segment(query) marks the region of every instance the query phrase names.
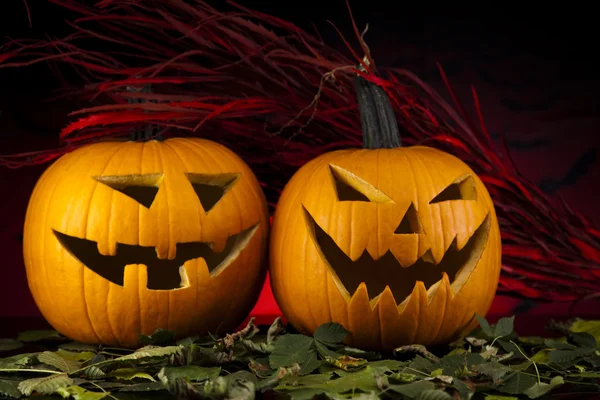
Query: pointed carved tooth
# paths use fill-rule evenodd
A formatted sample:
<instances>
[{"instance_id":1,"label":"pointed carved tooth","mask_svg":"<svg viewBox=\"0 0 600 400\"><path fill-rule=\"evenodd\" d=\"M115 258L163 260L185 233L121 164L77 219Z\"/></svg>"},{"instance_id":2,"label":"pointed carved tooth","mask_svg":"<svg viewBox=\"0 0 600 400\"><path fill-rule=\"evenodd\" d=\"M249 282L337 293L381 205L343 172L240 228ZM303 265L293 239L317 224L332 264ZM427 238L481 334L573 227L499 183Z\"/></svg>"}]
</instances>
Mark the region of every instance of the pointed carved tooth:
<instances>
[{"instance_id":1,"label":"pointed carved tooth","mask_svg":"<svg viewBox=\"0 0 600 400\"><path fill-rule=\"evenodd\" d=\"M451 283L449 278L446 272L443 272L442 275L441 286L444 286L446 291L448 294L448 298L450 299L454 298L455 294L455 293L452 287L451 288Z\"/></svg>"},{"instance_id":2,"label":"pointed carved tooth","mask_svg":"<svg viewBox=\"0 0 600 400\"><path fill-rule=\"evenodd\" d=\"M436 261L431 250L432 249L428 249L420 258L422 261L432 263L436 263Z\"/></svg>"},{"instance_id":3,"label":"pointed carved tooth","mask_svg":"<svg viewBox=\"0 0 600 400\"><path fill-rule=\"evenodd\" d=\"M457 336L457 334L469 320L468 316L470 308L470 304L461 304L464 300L457 295L450 284L448 276L445 272L439 285L437 292L433 294L433 298L431 304L432 309L436 308L439 316L440 310L443 310L443 316L437 318L441 320L441 327L436 336L431 339L437 342L441 342L449 340L454 340Z\"/></svg>"},{"instance_id":4,"label":"pointed carved tooth","mask_svg":"<svg viewBox=\"0 0 600 400\"><path fill-rule=\"evenodd\" d=\"M426 309L420 317L420 324L418 332L419 341L428 344L435 343L441 331L448 326L452 326L452 321L447 321L446 326L443 321L446 321L446 313L450 301L453 296L451 290L449 280L445 271L442 275L442 279L430 288L428 293L429 303Z\"/></svg>"},{"instance_id":5,"label":"pointed carved tooth","mask_svg":"<svg viewBox=\"0 0 600 400\"><path fill-rule=\"evenodd\" d=\"M369 298L367 286L364 282L361 282L352 296L349 306L351 310L352 309L357 307L361 307L361 309L365 305L369 306L370 299Z\"/></svg>"},{"instance_id":6,"label":"pointed carved tooth","mask_svg":"<svg viewBox=\"0 0 600 400\"><path fill-rule=\"evenodd\" d=\"M421 281L417 281L414 286L412 293L398 305L398 309L400 313L405 313L411 304L415 305L420 308L423 305L427 305L427 291L423 282Z\"/></svg>"},{"instance_id":7,"label":"pointed carved tooth","mask_svg":"<svg viewBox=\"0 0 600 400\"><path fill-rule=\"evenodd\" d=\"M430 287L427 291L428 295L430 307L433 301L433 300L439 293L444 296L447 294L449 298L454 298L455 293L451 286L449 278L446 272L442 272L442 279L437 282Z\"/></svg>"},{"instance_id":8,"label":"pointed carved tooth","mask_svg":"<svg viewBox=\"0 0 600 400\"><path fill-rule=\"evenodd\" d=\"M393 309L393 311L390 311L392 315L394 314L399 315L399 312L396 300L388 284L382 292L377 298L377 301L375 305L381 313L381 310Z\"/></svg>"},{"instance_id":9,"label":"pointed carved tooth","mask_svg":"<svg viewBox=\"0 0 600 400\"><path fill-rule=\"evenodd\" d=\"M383 348L388 349L392 349L407 343L411 338L412 330L407 328L407 324L401 319L396 300L389 286L386 286L384 290L378 298L374 311L379 317L381 328L381 340Z\"/></svg>"},{"instance_id":10,"label":"pointed carved tooth","mask_svg":"<svg viewBox=\"0 0 600 400\"><path fill-rule=\"evenodd\" d=\"M411 344L415 337L420 323L420 315L425 312L427 308L427 294L425 286L422 281L417 281L410 296L409 296L397 307L400 314L400 323L402 327L403 335L402 334L403 344Z\"/></svg>"},{"instance_id":11,"label":"pointed carved tooth","mask_svg":"<svg viewBox=\"0 0 600 400\"><path fill-rule=\"evenodd\" d=\"M350 345L360 344L363 348L375 348L379 347L380 329L379 315L372 310L366 285L363 281L358 287L353 296L348 306L348 327L344 327L351 333L347 339Z\"/></svg>"}]
</instances>

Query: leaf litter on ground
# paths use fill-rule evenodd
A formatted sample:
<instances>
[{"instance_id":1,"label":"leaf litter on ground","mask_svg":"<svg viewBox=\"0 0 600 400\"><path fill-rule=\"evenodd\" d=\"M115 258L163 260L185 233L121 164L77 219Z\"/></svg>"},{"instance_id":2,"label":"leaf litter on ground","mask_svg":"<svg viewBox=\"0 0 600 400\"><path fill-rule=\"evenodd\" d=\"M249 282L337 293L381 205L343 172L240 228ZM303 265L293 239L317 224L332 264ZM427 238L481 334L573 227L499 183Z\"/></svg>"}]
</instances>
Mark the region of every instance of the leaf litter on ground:
<instances>
[{"instance_id":1,"label":"leaf litter on ground","mask_svg":"<svg viewBox=\"0 0 600 400\"><path fill-rule=\"evenodd\" d=\"M0 399L34 398L39 399L111 400L155 399L252 399L265 397L295 399L402 399L419 400L470 399L497 400L551 398L568 393L580 393L584 398L600 391L600 321L574 320L566 324L553 324L560 327L562 337L520 337L514 330L514 317L502 318L494 325L477 315L480 326L468 335L446 346L429 349L418 344L399 347L392 352L382 353L348 347L344 342L349 333L343 326L332 322L320 326L311 337L288 330L279 317L268 327L257 327L252 318L243 329L221 337L212 336L177 339L175 333L163 330L139 338L143 347L136 350L120 349L74 342L54 331L28 331L14 338L0 339Z\"/></svg>"}]
</instances>

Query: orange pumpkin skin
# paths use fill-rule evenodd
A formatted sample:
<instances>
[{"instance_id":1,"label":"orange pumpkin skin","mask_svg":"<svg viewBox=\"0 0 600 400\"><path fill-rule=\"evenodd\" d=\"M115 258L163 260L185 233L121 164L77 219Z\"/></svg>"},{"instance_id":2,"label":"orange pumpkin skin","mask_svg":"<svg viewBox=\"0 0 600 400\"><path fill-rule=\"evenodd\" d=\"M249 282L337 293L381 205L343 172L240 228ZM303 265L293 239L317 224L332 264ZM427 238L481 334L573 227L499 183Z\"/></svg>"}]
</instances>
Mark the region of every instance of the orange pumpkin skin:
<instances>
[{"instance_id":1,"label":"orange pumpkin skin","mask_svg":"<svg viewBox=\"0 0 600 400\"><path fill-rule=\"evenodd\" d=\"M310 336L321 323L338 322L348 330L347 344L365 349L388 350L407 344L433 345L452 341L476 326L475 313L485 316L495 295L501 268L501 237L492 200L483 183L465 163L450 154L428 147L417 146L390 148L341 150L324 154L300 168L283 190L274 215L270 241L270 260L271 282L275 297L284 315L295 328ZM439 264L456 237L457 248L446 262ZM462 260L455 254L463 248L471 251Z\"/></svg>"},{"instance_id":2,"label":"orange pumpkin skin","mask_svg":"<svg viewBox=\"0 0 600 400\"><path fill-rule=\"evenodd\" d=\"M47 169L36 184L27 209L24 231L24 257L29 288L42 314L55 329L73 340L130 348L139 346L139 334L149 335L159 328L175 331L179 337L210 332L221 333L233 328L247 316L259 294L265 277L264 262L268 232L268 215L265 197L254 174L240 158L224 146L207 140L177 138L163 141L131 142L105 142L88 145L65 155ZM153 189L153 202L143 205L139 194L126 191L133 186ZM171 288L167 283L176 280L180 286Z\"/></svg>"}]
</instances>

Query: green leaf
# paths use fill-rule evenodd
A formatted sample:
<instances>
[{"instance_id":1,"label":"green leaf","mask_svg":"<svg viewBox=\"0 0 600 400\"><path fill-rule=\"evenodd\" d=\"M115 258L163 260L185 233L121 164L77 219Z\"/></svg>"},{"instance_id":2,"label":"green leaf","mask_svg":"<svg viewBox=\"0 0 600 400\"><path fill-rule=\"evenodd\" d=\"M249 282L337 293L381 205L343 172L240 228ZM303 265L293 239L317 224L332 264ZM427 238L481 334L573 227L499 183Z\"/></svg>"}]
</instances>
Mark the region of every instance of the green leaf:
<instances>
[{"instance_id":1,"label":"green leaf","mask_svg":"<svg viewBox=\"0 0 600 400\"><path fill-rule=\"evenodd\" d=\"M567 343L566 338L561 338L563 339L546 339L543 344L547 347L554 349L559 349L566 350L575 349L578 347L568 342Z\"/></svg>"},{"instance_id":2,"label":"green leaf","mask_svg":"<svg viewBox=\"0 0 600 400\"><path fill-rule=\"evenodd\" d=\"M513 343L502 340L497 340L497 342L503 350L507 353L512 353L512 356L508 359L526 359L526 358L521 352L517 346Z\"/></svg>"},{"instance_id":3,"label":"green leaf","mask_svg":"<svg viewBox=\"0 0 600 400\"><path fill-rule=\"evenodd\" d=\"M410 373L409 373L400 372L389 375L389 380L398 382L399 383L409 383L414 381L418 379L417 375Z\"/></svg>"},{"instance_id":4,"label":"green leaf","mask_svg":"<svg viewBox=\"0 0 600 400\"><path fill-rule=\"evenodd\" d=\"M130 354L111 359L106 360L95 363L92 367L98 368L125 362L132 362L137 365L139 365L159 359L174 355L182 350L184 346L168 346L164 347L144 347ZM87 366L86 371L87 371L91 368Z\"/></svg>"},{"instance_id":5,"label":"green leaf","mask_svg":"<svg viewBox=\"0 0 600 400\"><path fill-rule=\"evenodd\" d=\"M590 348L594 349L598 347L596 339L590 333L586 332L570 332L569 336L576 344L582 347Z\"/></svg>"},{"instance_id":6,"label":"green leaf","mask_svg":"<svg viewBox=\"0 0 600 400\"><path fill-rule=\"evenodd\" d=\"M474 390L469 386L459 379L454 378L456 379L453 379L453 385L459 393L461 400L469 400Z\"/></svg>"},{"instance_id":7,"label":"green leaf","mask_svg":"<svg viewBox=\"0 0 600 400\"><path fill-rule=\"evenodd\" d=\"M0 338L0 352L3 351L10 351L18 349L22 347L23 347L23 343L17 340L9 338Z\"/></svg>"},{"instance_id":8,"label":"green leaf","mask_svg":"<svg viewBox=\"0 0 600 400\"><path fill-rule=\"evenodd\" d=\"M336 359L342 356L343 355L335 351L329 349L326 345L319 341L315 340L314 343L316 349L320 356L325 359L325 358Z\"/></svg>"},{"instance_id":9,"label":"green leaf","mask_svg":"<svg viewBox=\"0 0 600 400\"><path fill-rule=\"evenodd\" d=\"M575 364L582 358L594 353L594 349L586 348L578 348L574 350L553 350L549 352L548 357L550 362L554 364L562 364L568 366Z\"/></svg>"},{"instance_id":10,"label":"green leaf","mask_svg":"<svg viewBox=\"0 0 600 400\"><path fill-rule=\"evenodd\" d=\"M495 380L497 380L503 377L507 374L513 370L511 368L494 361L482 364L475 365L471 368L475 372L489 377Z\"/></svg>"},{"instance_id":11,"label":"green leaf","mask_svg":"<svg viewBox=\"0 0 600 400\"><path fill-rule=\"evenodd\" d=\"M144 345L149 345L164 346L174 344L176 335L174 332L158 328L153 334L148 336L144 335L140 335L140 342Z\"/></svg>"},{"instance_id":12,"label":"green leaf","mask_svg":"<svg viewBox=\"0 0 600 400\"><path fill-rule=\"evenodd\" d=\"M13 398L19 398L23 395L22 394L18 388L18 382L16 381L8 380L4 379L0 379L0 394Z\"/></svg>"},{"instance_id":13,"label":"green leaf","mask_svg":"<svg viewBox=\"0 0 600 400\"><path fill-rule=\"evenodd\" d=\"M423 392L435 389L435 383L428 381L420 381L402 385L389 385L389 389L393 391L409 398L410 399L418 399Z\"/></svg>"},{"instance_id":14,"label":"green leaf","mask_svg":"<svg viewBox=\"0 0 600 400\"><path fill-rule=\"evenodd\" d=\"M478 321L483 332L489 338L493 338L495 337L495 333L485 318L476 314L475 315Z\"/></svg>"},{"instance_id":15,"label":"green leaf","mask_svg":"<svg viewBox=\"0 0 600 400\"><path fill-rule=\"evenodd\" d=\"M316 349L310 349L307 354L306 359L302 364L301 362L301 368L299 374L302 375L306 375L311 373L318 369L323 363L318 359Z\"/></svg>"},{"instance_id":16,"label":"green leaf","mask_svg":"<svg viewBox=\"0 0 600 400\"><path fill-rule=\"evenodd\" d=\"M425 390L419 395L418 400L450 400L453 398L449 394L444 391L440 389L431 389L429 390Z\"/></svg>"},{"instance_id":17,"label":"green leaf","mask_svg":"<svg viewBox=\"0 0 600 400\"><path fill-rule=\"evenodd\" d=\"M96 392L87 390L79 386L67 386L69 387L60 388L55 391L64 398L69 398L71 397L75 400L98 400L106 398L111 393L107 392Z\"/></svg>"},{"instance_id":18,"label":"green leaf","mask_svg":"<svg viewBox=\"0 0 600 400\"><path fill-rule=\"evenodd\" d=\"M328 346L332 346L336 345L341 344L346 337L349 333L343 326L337 323L331 323L321 324L316 330L314 334L314 339Z\"/></svg>"},{"instance_id":19,"label":"green leaf","mask_svg":"<svg viewBox=\"0 0 600 400\"><path fill-rule=\"evenodd\" d=\"M42 394L51 394L55 393L57 389L71 385L73 381L68 375L63 373L64 374L54 374L49 376L29 379L23 381L19 383L18 388L23 395L28 396L35 392Z\"/></svg>"},{"instance_id":20,"label":"green leaf","mask_svg":"<svg viewBox=\"0 0 600 400\"><path fill-rule=\"evenodd\" d=\"M518 340L520 343L528 345L544 345L545 341L546 340L542 337L536 336L531 336L527 337L519 337Z\"/></svg>"},{"instance_id":21,"label":"green leaf","mask_svg":"<svg viewBox=\"0 0 600 400\"><path fill-rule=\"evenodd\" d=\"M59 345L59 348L62 349L69 351L80 352L87 352L96 353L98 350L98 346L96 345L87 344L73 341L72 342L64 343Z\"/></svg>"},{"instance_id":22,"label":"green leaf","mask_svg":"<svg viewBox=\"0 0 600 400\"><path fill-rule=\"evenodd\" d=\"M65 349L59 348L55 353L66 360L72 361L83 362L90 361L97 355L93 352L85 351L70 351Z\"/></svg>"},{"instance_id":23,"label":"green leaf","mask_svg":"<svg viewBox=\"0 0 600 400\"><path fill-rule=\"evenodd\" d=\"M541 382L537 382L532 386L523 392L526 395L530 398L537 398L543 396L556 387L564 384L564 379L560 376L556 376L548 383Z\"/></svg>"},{"instance_id":24,"label":"green leaf","mask_svg":"<svg viewBox=\"0 0 600 400\"><path fill-rule=\"evenodd\" d=\"M488 395L483 399L486 400L519 400L519 398L511 396L492 395Z\"/></svg>"},{"instance_id":25,"label":"green leaf","mask_svg":"<svg viewBox=\"0 0 600 400\"><path fill-rule=\"evenodd\" d=\"M30 343L28 342L49 341L64 341L69 340L63 336L55 330L31 330L29 331L25 331L18 335L17 340L23 342Z\"/></svg>"},{"instance_id":26,"label":"green leaf","mask_svg":"<svg viewBox=\"0 0 600 400\"><path fill-rule=\"evenodd\" d=\"M149 374L145 372L138 370L134 368L122 368L110 372L107 376L112 377L123 380L132 380L137 378L142 379L150 380L151 382L156 380Z\"/></svg>"},{"instance_id":27,"label":"green leaf","mask_svg":"<svg viewBox=\"0 0 600 400\"><path fill-rule=\"evenodd\" d=\"M46 351L38 355L38 360L43 363L54 367L63 372L69 373L74 371L80 368L81 364L80 362L72 360L68 360L62 357L58 354L54 352Z\"/></svg>"},{"instance_id":28,"label":"green leaf","mask_svg":"<svg viewBox=\"0 0 600 400\"><path fill-rule=\"evenodd\" d=\"M409 364L406 362L395 360L379 360L377 361L369 362L369 366L374 369L378 370L382 372L398 372Z\"/></svg>"},{"instance_id":29,"label":"green leaf","mask_svg":"<svg viewBox=\"0 0 600 400\"><path fill-rule=\"evenodd\" d=\"M549 362L549 354L551 350L545 349L544 349L537 352L530 357L530 360L538 363L542 363L544 364Z\"/></svg>"},{"instance_id":30,"label":"green leaf","mask_svg":"<svg viewBox=\"0 0 600 400\"><path fill-rule=\"evenodd\" d=\"M297 390L309 389L313 396L323 392L329 395L336 395L349 392L357 392L368 393L372 392L381 393L381 389L378 387L376 378L378 375L377 371L369 367L359 371L345 373L340 377L336 379L331 379L331 374L315 375L311 375L295 379L293 378L282 380L276 388L285 392L289 391L295 394Z\"/></svg>"},{"instance_id":31,"label":"green leaf","mask_svg":"<svg viewBox=\"0 0 600 400\"><path fill-rule=\"evenodd\" d=\"M0 358L0 369L22 368L28 364L36 357L38 353L23 353L25 354L20 354L4 358Z\"/></svg>"},{"instance_id":32,"label":"green leaf","mask_svg":"<svg viewBox=\"0 0 600 400\"><path fill-rule=\"evenodd\" d=\"M272 368L286 367L290 367L294 364L302 364L308 361L310 351L313 346L313 339L304 335L296 334L290 334L281 337L276 341L272 352L269 357L269 361Z\"/></svg>"},{"instance_id":33,"label":"green leaf","mask_svg":"<svg viewBox=\"0 0 600 400\"><path fill-rule=\"evenodd\" d=\"M228 381L227 397L228 399L247 400L254 400L256 393L256 385L257 381L254 375L246 371L239 371L224 378Z\"/></svg>"},{"instance_id":34,"label":"green leaf","mask_svg":"<svg viewBox=\"0 0 600 400\"><path fill-rule=\"evenodd\" d=\"M156 391L160 391L165 389L161 382L143 382L132 385L128 385L118 390L124 392L141 392Z\"/></svg>"},{"instance_id":35,"label":"green leaf","mask_svg":"<svg viewBox=\"0 0 600 400\"><path fill-rule=\"evenodd\" d=\"M511 375L506 379L504 383L496 388L501 392L511 394L522 394L528 389L537 383L537 378L533 376L520 372L516 372Z\"/></svg>"},{"instance_id":36,"label":"green leaf","mask_svg":"<svg viewBox=\"0 0 600 400\"><path fill-rule=\"evenodd\" d=\"M169 379L183 378L191 382L198 382L216 378L220 375L221 371L221 367L205 367L194 365L188 365L190 366L174 367L165 367L163 372L165 376Z\"/></svg>"},{"instance_id":37,"label":"green leaf","mask_svg":"<svg viewBox=\"0 0 600 400\"><path fill-rule=\"evenodd\" d=\"M434 364L433 362L419 355L416 355L411 361L408 366L410 368L414 370L422 371L426 371L430 369Z\"/></svg>"},{"instance_id":38,"label":"green leaf","mask_svg":"<svg viewBox=\"0 0 600 400\"><path fill-rule=\"evenodd\" d=\"M369 361L382 359L382 355L380 353L372 351L367 351L350 347L344 347L336 350L342 354L347 355L358 358L369 360Z\"/></svg>"},{"instance_id":39,"label":"green leaf","mask_svg":"<svg viewBox=\"0 0 600 400\"><path fill-rule=\"evenodd\" d=\"M203 398L202 394L199 387L197 387L186 380L181 378L169 379L164 375L164 370L161 370L157 376L159 378L160 382L168 391L170 393L180 399L199 399ZM206 384L203 390L211 397L222 398L226 391L226 385L221 385L224 389L217 392L211 392Z\"/></svg>"},{"instance_id":40,"label":"green leaf","mask_svg":"<svg viewBox=\"0 0 600 400\"><path fill-rule=\"evenodd\" d=\"M165 346L167 347L149 348L142 348L130 354L116 358L115 361L139 360L148 358L163 357L168 355L172 355L182 348L182 346Z\"/></svg>"},{"instance_id":41,"label":"green leaf","mask_svg":"<svg viewBox=\"0 0 600 400\"><path fill-rule=\"evenodd\" d=\"M569 328L570 332L586 332L592 335L596 340L596 341L600 342L600 320L586 320L578 319L573 322Z\"/></svg>"},{"instance_id":42,"label":"green leaf","mask_svg":"<svg viewBox=\"0 0 600 400\"><path fill-rule=\"evenodd\" d=\"M473 365L484 364L486 361L482 356L476 353L465 353L463 354L457 354L444 356L437 365L438 367L443 369L443 375L454 376L457 374L457 371L461 371L465 369L470 370Z\"/></svg>"},{"instance_id":43,"label":"green leaf","mask_svg":"<svg viewBox=\"0 0 600 400\"><path fill-rule=\"evenodd\" d=\"M508 336L512 334L514 329L514 316L508 318L500 318L497 323L494 330L494 337L504 337Z\"/></svg>"},{"instance_id":44,"label":"green leaf","mask_svg":"<svg viewBox=\"0 0 600 400\"><path fill-rule=\"evenodd\" d=\"M87 377L91 379L99 379L105 376L106 374L104 371L94 365L92 365L82 370L82 374Z\"/></svg>"}]
</instances>

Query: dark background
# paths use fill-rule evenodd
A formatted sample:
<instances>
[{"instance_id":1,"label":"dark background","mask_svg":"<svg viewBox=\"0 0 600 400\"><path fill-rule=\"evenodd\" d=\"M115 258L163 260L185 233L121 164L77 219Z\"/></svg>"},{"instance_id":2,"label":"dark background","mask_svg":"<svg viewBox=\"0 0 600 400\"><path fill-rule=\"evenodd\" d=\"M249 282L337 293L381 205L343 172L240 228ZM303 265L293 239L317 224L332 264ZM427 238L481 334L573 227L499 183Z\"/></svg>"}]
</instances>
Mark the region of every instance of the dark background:
<instances>
[{"instance_id":1,"label":"dark background","mask_svg":"<svg viewBox=\"0 0 600 400\"><path fill-rule=\"evenodd\" d=\"M597 23L591 10L535 9L528 11L515 7L460 10L453 6L429 6L427 11L405 2L372 0L350 2L360 30L367 24L371 25L366 37L378 66L409 68L446 96L435 62L440 62L463 100L473 112L469 85L474 84L480 97L488 129L495 135L505 135L517 165L523 174L541 187L546 193L563 196L569 205L587 215L600 226L600 209L596 195L600 180L599 89L597 51ZM68 112L77 108L67 101L44 101L60 85L46 65L0 70L0 154L39 150L59 146L58 131L69 121ZM0 252L0 316L39 316L28 290L21 255L21 231L28 199L36 180L46 165L12 170L0 166ZM327 20L333 22L346 37L353 38L345 0L288 2L271 0L262 2L240 1L243 5L281 17L309 30L315 25L328 44L343 49L343 43ZM0 33L3 38L61 37L70 31L65 21L74 15L43 0L29 0L33 28L29 27L25 3L20 0L4 0L0 15ZM494 306L498 313L508 312L515 302L500 298ZM563 313L567 307L550 306L546 312ZM580 309L593 314L597 308L591 306ZM225 3L209 2L219 8Z\"/></svg>"}]
</instances>

